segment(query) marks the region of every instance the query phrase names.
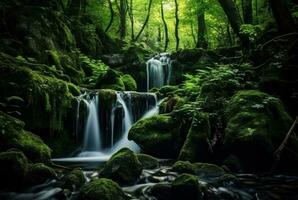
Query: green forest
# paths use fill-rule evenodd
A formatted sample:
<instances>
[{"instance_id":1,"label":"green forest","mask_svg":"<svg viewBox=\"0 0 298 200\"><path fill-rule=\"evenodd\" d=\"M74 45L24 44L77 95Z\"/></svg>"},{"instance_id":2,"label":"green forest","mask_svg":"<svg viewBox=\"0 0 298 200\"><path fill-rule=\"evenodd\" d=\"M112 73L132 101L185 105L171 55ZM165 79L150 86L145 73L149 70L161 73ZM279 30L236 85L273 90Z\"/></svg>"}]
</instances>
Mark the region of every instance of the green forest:
<instances>
[{"instance_id":1,"label":"green forest","mask_svg":"<svg viewBox=\"0 0 298 200\"><path fill-rule=\"evenodd\" d=\"M0 0L0 200L294 200L298 198L298 0Z\"/></svg>"}]
</instances>

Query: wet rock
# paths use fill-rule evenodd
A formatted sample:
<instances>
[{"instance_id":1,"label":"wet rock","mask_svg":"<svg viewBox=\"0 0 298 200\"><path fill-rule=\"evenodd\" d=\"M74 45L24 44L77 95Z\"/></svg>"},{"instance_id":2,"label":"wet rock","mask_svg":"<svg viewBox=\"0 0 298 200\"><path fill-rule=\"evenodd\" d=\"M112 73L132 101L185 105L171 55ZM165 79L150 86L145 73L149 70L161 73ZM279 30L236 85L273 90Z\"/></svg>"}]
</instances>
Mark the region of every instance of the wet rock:
<instances>
[{"instance_id":1,"label":"wet rock","mask_svg":"<svg viewBox=\"0 0 298 200\"><path fill-rule=\"evenodd\" d=\"M127 185L132 184L134 184L139 178L141 174L142 170L142 165L139 161L136 155L131 150L127 148L123 148L113 155L106 163L103 168L100 172L99 176L102 177L109 178L121 184Z\"/></svg>"},{"instance_id":2,"label":"wet rock","mask_svg":"<svg viewBox=\"0 0 298 200\"><path fill-rule=\"evenodd\" d=\"M174 199L172 197L172 188L171 184L157 184L155 185L151 188L149 192L150 196L152 196L158 200L170 200Z\"/></svg>"},{"instance_id":3,"label":"wet rock","mask_svg":"<svg viewBox=\"0 0 298 200\"><path fill-rule=\"evenodd\" d=\"M158 159L155 158L149 155L143 154L137 154L137 157L140 163L142 164L144 170L145 169L154 169L160 166L159 165Z\"/></svg>"},{"instance_id":4,"label":"wet rock","mask_svg":"<svg viewBox=\"0 0 298 200\"><path fill-rule=\"evenodd\" d=\"M55 170L41 163L37 163L35 164L29 165L28 170L28 172L26 176L26 183L30 185L36 185L41 184L50 179L54 179L56 176Z\"/></svg>"},{"instance_id":5,"label":"wet rock","mask_svg":"<svg viewBox=\"0 0 298 200\"><path fill-rule=\"evenodd\" d=\"M137 84L133 77L131 75L125 74L126 75L121 76L121 80L123 81L125 88L126 91L136 91L137 89Z\"/></svg>"},{"instance_id":6,"label":"wet rock","mask_svg":"<svg viewBox=\"0 0 298 200\"><path fill-rule=\"evenodd\" d=\"M96 88L101 89L111 89L119 91L123 91L125 90L125 86L121 78L121 76L120 72L117 71L112 69L107 69L109 70L105 73L98 76L96 84Z\"/></svg>"},{"instance_id":7,"label":"wet rock","mask_svg":"<svg viewBox=\"0 0 298 200\"><path fill-rule=\"evenodd\" d=\"M75 169L69 172L69 173L65 175L64 180L63 188L72 189L78 189L84 185L86 181L85 177L82 170L80 169Z\"/></svg>"},{"instance_id":8,"label":"wet rock","mask_svg":"<svg viewBox=\"0 0 298 200\"><path fill-rule=\"evenodd\" d=\"M28 161L26 157L21 151L15 150L8 150L10 151L2 152L0 154L0 164L1 168L0 173L0 187L1 189L6 188L11 188L15 189L20 186L23 182L28 169Z\"/></svg>"},{"instance_id":9,"label":"wet rock","mask_svg":"<svg viewBox=\"0 0 298 200\"><path fill-rule=\"evenodd\" d=\"M201 197L199 191L199 186L198 179L196 176L188 174L182 174L175 179L172 184L172 196L174 200L193 199L201 199Z\"/></svg>"},{"instance_id":10,"label":"wet rock","mask_svg":"<svg viewBox=\"0 0 298 200\"><path fill-rule=\"evenodd\" d=\"M128 138L136 142L142 149L147 154L159 157L167 157L167 158L175 156L178 148L179 130L180 123L175 121L168 115L157 115L152 117L141 120L134 124L130 130Z\"/></svg>"},{"instance_id":11,"label":"wet rock","mask_svg":"<svg viewBox=\"0 0 298 200\"><path fill-rule=\"evenodd\" d=\"M80 191L79 198L81 200L123 200L127 199L124 193L118 184L108 179L102 178L90 182L83 186Z\"/></svg>"}]
</instances>

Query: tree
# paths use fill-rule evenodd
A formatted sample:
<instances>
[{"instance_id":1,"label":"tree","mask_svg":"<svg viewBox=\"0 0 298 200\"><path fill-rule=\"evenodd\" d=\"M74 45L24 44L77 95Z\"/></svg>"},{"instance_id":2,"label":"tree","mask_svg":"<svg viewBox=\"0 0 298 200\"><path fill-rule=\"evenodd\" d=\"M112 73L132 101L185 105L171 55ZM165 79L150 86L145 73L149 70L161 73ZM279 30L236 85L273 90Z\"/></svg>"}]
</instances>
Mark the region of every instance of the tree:
<instances>
[{"instance_id":1,"label":"tree","mask_svg":"<svg viewBox=\"0 0 298 200\"><path fill-rule=\"evenodd\" d=\"M145 28L149 20L150 16L151 8L153 0L149 0L149 2L147 14L146 18L143 25L140 30L135 39L133 40L136 41L137 41L141 35Z\"/></svg>"},{"instance_id":2,"label":"tree","mask_svg":"<svg viewBox=\"0 0 298 200\"><path fill-rule=\"evenodd\" d=\"M133 6L133 0L130 0L128 11L129 17L131 24L131 41L134 41L134 36L135 38L134 33L134 21Z\"/></svg>"},{"instance_id":3,"label":"tree","mask_svg":"<svg viewBox=\"0 0 298 200\"><path fill-rule=\"evenodd\" d=\"M179 36L179 18L178 14L179 8L178 1L176 0L174 0L175 4L175 30L176 46L176 50L178 50L179 46L180 39Z\"/></svg>"},{"instance_id":4,"label":"tree","mask_svg":"<svg viewBox=\"0 0 298 200\"><path fill-rule=\"evenodd\" d=\"M164 14L163 1L164 0L161 0L161 17L163 22L165 35L165 42L164 51L166 52L168 47L169 39L168 29Z\"/></svg>"},{"instance_id":5,"label":"tree","mask_svg":"<svg viewBox=\"0 0 298 200\"><path fill-rule=\"evenodd\" d=\"M295 23L288 8L287 1L288 0L270 0L271 7L272 9L273 15L277 24L279 32L284 33L289 33L298 31L296 29Z\"/></svg>"},{"instance_id":6,"label":"tree","mask_svg":"<svg viewBox=\"0 0 298 200\"><path fill-rule=\"evenodd\" d=\"M253 22L253 13L252 4L252 0L242 0L242 6L243 16L243 20L245 24L252 24ZM257 1L256 4L257 6Z\"/></svg>"},{"instance_id":7,"label":"tree","mask_svg":"<svg viewBox=\"0 0 298 200\"><path fill-rule=\"evenodd\" d=\"M108 25L105 30L105 32L108 32L113 23L114 19L115 11L114 13L112 2L111 0L108 0L110 13L110 20Z\"/></svg>"},{"instance_id":8,"label":"tree","mask_svg":"<svg viewBox=\"0 0 298 200\"><path fill-rule=\"evenodd\" d=\"M198 11L197 16L198 30L198 34L196 47L198 48L202 48L206 49L208 45L208 44L205 37L206 35L206 30L205 13L205 1L203 0L201 0Z\"/></svg>"},{"instance_id":9,"label":"tree","mask_svg":"<svg viewBox=\"0 0 298 200\"><path fill-rule=\"evenodd\" d=\"M118 0L117 1L117 6L119 13L120 18L119 29L120 39L123 40L125 38L126 34L126 21L127 7L126 0L120 0L120 3L118 3Z\"/></svg>"}]
</instances>

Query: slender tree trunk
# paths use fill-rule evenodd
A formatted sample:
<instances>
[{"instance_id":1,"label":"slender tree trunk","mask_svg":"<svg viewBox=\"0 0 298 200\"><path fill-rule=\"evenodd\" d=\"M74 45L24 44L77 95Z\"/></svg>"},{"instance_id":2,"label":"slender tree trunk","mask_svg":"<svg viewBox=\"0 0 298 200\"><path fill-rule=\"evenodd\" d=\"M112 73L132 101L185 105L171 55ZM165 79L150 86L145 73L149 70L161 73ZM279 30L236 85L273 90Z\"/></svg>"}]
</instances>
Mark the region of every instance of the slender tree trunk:
<instances>
[{"instance_id":1,"label":"slender tree trunk","mask_svg":"<svg viewBox=\"0 0 298 200\"><path fill-rule=\"evenodd\" d=\"M296 32L297 30L295 24L295 23L288 8L287 1L288 0L270 0L271 7L272 9L273 15L277 24L279 32L284 34L285 33Z\"/></svg>"},{"instance_id":2,"label":"slender tree trunk","mask_svg":"<svg viewBox=\"0 0 298 200\"><path fill-rule=\"evenodd\" d=\"M255 0L255 16L254 23L257 24L258 22L258 8L259 10L258 5L258 0Z\"/></svg>"},{"instance_id":3,"label":"slender tree trunk","mask_svg":"<svg viewBox=\"0 0 298 200\"><path fill-rule=\"evenodd\" d=\"M253 13L252 4L252 0L242 0L243 17L243 20L245 24L252 24L253 22Z\"/></svg>"},{"instance_id":4,"label":"slender tree trunk","mask_svg":"<svg viewBox=\"0 0 298 200\"><path fill-rule=\"evenodd\" d=\"M108 25L105 30L105 32L108 32L113 23L114 19L114 15L115 13L113 9L113 6L111 0L108 0L110 12L110 20Z\"/></svg>"},{"instance_id":5,"label":"slender tree trunk","mask_svg":"<svg viewBox=\"0 0 298 200\"><path fill-rule=\"evenodd\" d=\"M233 46L233 41L232 36L230 30L230 26L231 25L227 24L227 31L228 41L230 46Z\"/></svg>"},{"instance_id":6,"label":"slender tree trunk","mask_svg":"<svg viewBox=\"0 0 298 200\"><path fill-rule=\"evenodd\" d=\"M191 33L193 40L194 43L196 47L197 44L197 40L195 31L194 30L193 23L191 20Z\"/></svg>"},{"instance_id":7,"label":"slender tree trunk","mask_svg":"<svg viewBox=\"0 0 298 200\"><path fill-rule=\"evenodd\" d=\"M208 44L207 43L205 36L206 36L206 30L205 15L204 11L201 11L201 13L198 13L197 17L198 25L198 36L196 47L199 48L207 49Z\"/></svg>"},{"instance_id":8,"label":"slender tree trunk","mask_svg":"<svg viewBox=\"0 0 298 200\"><path fill-rule=\"evenodd\" d=\"M164 14L163 1L163 0L161 2L161 17L163 22L165 35L165 41L164 52L166 52L168 47L169 40L168 29Z\"/></svg>"},{"instance_id":9,"label":"slender tree trunk","mask_svg":"<svg viewBox=\"0 0 298 200\"><path fill-rule=\"evenodd\" d=\"M135 36L134 35L134 22L133 7L133 0L130 0L129 7L128 11L131 24L131 41L134 41Z\"/></svg>"},{"instance_id":10,"label":"slender tree trunk","mask_svg":"<svg viewBox=\"0 0 298 200\"><path fill-rule=\"evenodd\" d=\"M149 0L148 10L146 18L144 23L142 27L137 35L134 40L135 41L137 41L141 35L145 28L149 20L151 11L151 8L153 0Z\"/></svg>"},{"instance_id":11,"label":"slender tree trunk","mask_svg":"<svg viewBox=\"0 0 298 200\"><path fill-rule=\"evenodd\" d=\"M180 49L179 48L180 39L179 36L179 18L178 14L179 10L178 0L174 0L175 2L175 30L176 46L176 50Z\"/></svg>"},{"instance_id":12,"label":"slender tree trunk","mask_svg":"<svg viewBox=\"0 0 298 200\"><path fill-rule=\"evenodd\" d=\"M123 40L125 38L126 34L126 19L127 9L126 0L120 0L120 4L117 3L117 5L120 17L119 29L120 39Z\"/></svg>"}]
</instances>

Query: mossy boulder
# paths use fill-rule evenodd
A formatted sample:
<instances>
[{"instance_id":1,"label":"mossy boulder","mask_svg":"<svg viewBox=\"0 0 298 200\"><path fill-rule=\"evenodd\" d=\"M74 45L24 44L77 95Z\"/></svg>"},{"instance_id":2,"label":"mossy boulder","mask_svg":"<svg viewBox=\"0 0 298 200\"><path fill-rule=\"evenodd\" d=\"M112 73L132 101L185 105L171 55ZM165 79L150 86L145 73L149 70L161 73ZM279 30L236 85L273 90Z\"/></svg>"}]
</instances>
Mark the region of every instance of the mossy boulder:
<instances>
[{"instance_id":1,"label":"mossy boulder","mask_svg":"<svg viewBox=\"0 0 298 200\"><path fill-rule=\"evenodd\" d=\"M123 91L125 90L125 86L123 81L121 78L121 73L117 71L112 69L108 69L106 73L102 74L99 75L97 79L96 85L95 87L99 89L110 89L118 91Z\"/></svg>"},{"instance_id":2,"label":"mossy boulder","mask_svg":"<svg viewBox=\"0 0 298 200\"><path fill-rule=\"evenodd\" d=\"M149 155L143 154L137 154L137 157L139 161L142 165L143 168L146 169L154 169L158 167L159 167L159 163L158 159L155 158Z\"/></svg>"},{"instance_id":3,"label":"mossy boulder","mask_svg":"<svg viewBox=\"0 0 298 200\"><path fill-rule=\"evenodd\" d=\"M116 183L109 179L103 178L89 182L80 189L79 199L82 200L123 200L127 199L125 195L120 186Z\"/></svg>"},{"instance_id":4,"label":"mossy boulder","mask_svg":"<svg viewBox=\"0 0 298 200\"><path fill-rule=\"evenodd\" d=\"M28 161L25 155L20 151L14 150L9 150L11 151L1 152L0 155L0 164L1 168L0 173L0 187L1 189L6 188L12 188L17 189L23 182L27 172L28 168Z\"/></svg>"},{"instance_id":5,"label":"mossy boulder","mask_svg":"<svg viewBox=\"0 0 298 200\"><path fill-rule=\"evenodd\" d=\"M224 174L226 172L222 168L216 165L207 163L191 163L188 161L178 161L173 165L172 170L179 173L185 173L197 175L201 177L204 176L220 176Z\"/></svg>"},{"instance_id":6,"label":"mossy boulder","mask_svg":"<svg viewBox=\"0 0 298 200\"><path fill-rule=\"evenodd\" d=\"M37 164L33 164L29 165L28 170L28 172L26 176L26 183L30 185L34 185L41 184L50 179L54 179L57 176L55 171L51 168L42 163L35 163Z\"/></svg>"},{"instance_id":7,"label":"mossy boulder","mask_svg":"<svg viewBox=\"0 0 298 200\"><path fill-rule=\"evenodd\" d=\"M209 149L210 148L208 142L210 136L211 128L209 120L209 117L207 113L199 113L197 114L196 114L192 121L191 126L188 132L186 139L182 148L180 151L178 159L181 160L186 160L192 162L198 161L202 162L206 162L211 157L211 153Z\"/></svg>"},{"instance_id":8,"label":"mossy boulder","mask_svg":"<svg viewBox=\"0 0 298 200\"><path fill-rule=\"evenodd\" d=\"M164 184L158 183L160 184L156 184L150 188L149 192L150 196L152 196L158 200L171 200L173 199L172 194L172 185L170 184Z\"/></svg>"},{"instance_id":9,"label":"mossy boulder","mask_svg":"<svg viewBox=\"0 0 298 200\"><path fill-rule=\"evenodd\" d=\"M0 132L3 134L0 134L0 149L3 151L12 148L17 148L24 152L25 155L33 162L49 162L51 155L51 150L38 136L33 134L30 132L23 130L25 124L21 121L6 114L0 111Z\"/></svg>"},{"instance_id":10,"label":"mossy boulder","mask_svg":"<svg viewBox=\"0 0 298 200\"><path fill-rule=\"evenodd\" d=\"M250 171L269 170L272 165L274 152L282 142L291 126L292 120L285 110L280 100L267 94L254 90L247 90L243 91L240 91L235 94L228 103L225 114L227 122L227 126L225 130L225 139L224 144L227 152L238 157L246 171ZM290 140L288 144L288 148L295 152L298 152L297 146L295 140ZM297 163L295 160L291 159L293 163Z\"/></svg>"},{"instance_id":11,"label":"mossy boulder","mask_svg":"<svg viewBox=\"0 0 298 200\"><path fill-rule=\"evenodd\" d=\"M125 88L126 91L136 91L137 89L137 84L135 80L131 75L127 74L126 74L122 76L121 75L121 80L123 81Z\"/></svg>"},{"instance_id":12,"label":"mossy boulder","mask_svg":"<svg viewBox=\"0 0 298 200\"><path fill-rule=\"evenodd\" d=\"M101 170L99 175L100 177L109 178L121 184L127 185L132 184L134 184L139 178L141 174L143 168L136 155L131 150L127 148L123 148L117 152L107 161L102 170Z\"/></svg>"},{"instance_id":13,"label":"mossy boulder","mask_svg":"<svg viewBox=\"0 0 298 200\"><path fill-rule=\"evenodd\" d=\"M85 184L86 180L82 170L80 169L74 169L65 175L64 180L63 188L72 189L78 189L82 187Z\"/></svg>"},{"instance_id":14,"label":"mossy boulder","mask_svg":"<svg viewBox=\"0 0 298 200\"><path fill-rule=\"evenodd\" d=\"M147 154L159 157L172 157L176 155L178 146L180 123L175 121L168 115L157 115L152 117L143 119L134 124L130 130L128 138L136 142L141 148Z\"/></svg>"},{"instance_id":15,"label":"mossy boulder","mask_svg":"<svg viewBox=\"0 0 298 200\"><path fill-rule=\"evenodd\" d=\"M184 99L180 97L175 95L173 96L174 95L170 95L164 99L160 105L160 113L170 113L176 109L178 107L184 104L185 102L185 100Z\"/></svg>"},{"instance_id":16,"label":"mossy boulder","mask_svg":"<svg viewBox=\"0 0 298 200\"><path fill-rule=\"evenodd\" d=\"M198 177L195 176L190 174L182 174L179 176L173 181L172 186L172 196L174 200L191 199L200 199Z\"/></svg>"}]
</instances>

